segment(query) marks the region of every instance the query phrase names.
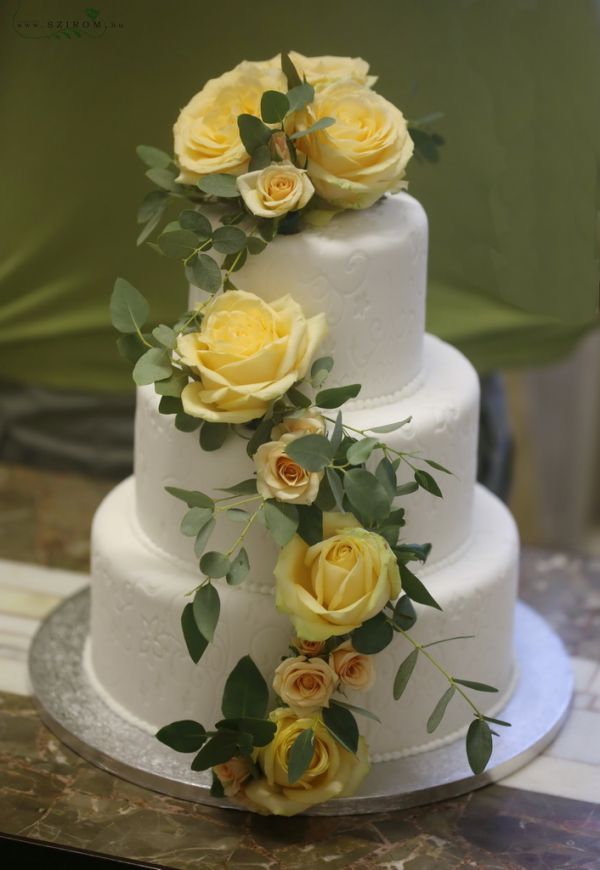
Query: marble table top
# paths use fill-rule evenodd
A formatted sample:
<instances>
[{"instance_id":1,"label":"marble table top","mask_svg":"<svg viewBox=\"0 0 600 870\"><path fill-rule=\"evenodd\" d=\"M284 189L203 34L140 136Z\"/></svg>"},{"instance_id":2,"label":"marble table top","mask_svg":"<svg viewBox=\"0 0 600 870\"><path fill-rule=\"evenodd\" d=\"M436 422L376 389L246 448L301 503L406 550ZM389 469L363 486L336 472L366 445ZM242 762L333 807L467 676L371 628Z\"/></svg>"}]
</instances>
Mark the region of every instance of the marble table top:
<instances>
[{"instance_id":1,"label":"marble table top","mask_svg":"<svg viewBox=\"0 0 600 870\"><path fill-rule=\"evenodd\" d=\"M29 694L26 667L27 646L41 619L64 597L85 585L89 551L89 526L95 506L115 482L0 464L0 833L136 860L152 866L180 868L367 868L414 870L462 868L585 868L600 868L600 562L570 554L525 548L522 561L521 597L543 614L559 633L572 657L576 681L574 707L560 736L540 757L502 782L460 798L415 809L358 817L269 818L193 805L141 789L92 766L62 745L40 722Z\"/></svg>"}]
</instances>

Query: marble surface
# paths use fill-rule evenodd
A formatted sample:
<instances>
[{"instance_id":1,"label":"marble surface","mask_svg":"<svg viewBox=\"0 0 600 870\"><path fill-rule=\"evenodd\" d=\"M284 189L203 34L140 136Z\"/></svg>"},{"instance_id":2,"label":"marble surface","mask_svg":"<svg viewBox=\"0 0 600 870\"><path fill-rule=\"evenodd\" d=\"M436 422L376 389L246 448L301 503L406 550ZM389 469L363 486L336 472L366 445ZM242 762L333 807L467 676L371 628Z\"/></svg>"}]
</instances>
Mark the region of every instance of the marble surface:
<instances>
[{"instance_id":1,"label":"marble surface","mask_svg":"<svg viewBox=\"0 0 600 870\"><path fill-rule=\"evenodd\" d=\"M562 636L572 657L577 690L571 715L562 733L543 755L504 781L461 798L420 808L362 817L276 819L202 807L155 794L122 781L94 767L68 750L40 723L29 694L25 661L29 642L40 620L57 602L85 584L89 550L89 527L96 504L115 482L0 465L0 832L178 868L380 868L415 870L462 868L600 868L600 562L552 551L524 550L521 577L521 597L541 612Z\"/></svg>"}]
</instances>

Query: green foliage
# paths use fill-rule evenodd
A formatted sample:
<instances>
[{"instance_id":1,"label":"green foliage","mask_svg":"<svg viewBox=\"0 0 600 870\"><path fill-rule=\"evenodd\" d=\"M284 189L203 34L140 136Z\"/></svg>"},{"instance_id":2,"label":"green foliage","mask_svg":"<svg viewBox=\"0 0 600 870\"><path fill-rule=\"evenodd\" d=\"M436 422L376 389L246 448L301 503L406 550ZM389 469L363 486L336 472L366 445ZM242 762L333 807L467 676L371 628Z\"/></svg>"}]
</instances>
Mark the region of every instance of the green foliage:
<instances>
[{"instance_id":1,"label":"green foliage","mask_svg":"<svg viewBox=\"0 0 600 870\"><path fill-rule=\"evenodd\" d=\"M399 429L411 422L412 418L411 415L403 420L398 422L388 424L375 427L370 427L369 430L370 431L378 433L388 433Z\"/></svg>"},{"instance_id":2,"label":"green foliage","mask_svg":"<svg viewBox=\"0 0 600 870\"><path fill-rule=\"evenodd\" d=\"M330 706L323 708L322 713L323 721L326 727L339 743L352 753L356 753L358 748L359 734L358 726L352 713L348 708L337 705L334 701L331 701Z\"/></svg>"},{"instance_id":3,"label":"green foliage","mask_svg":"<svg viewBox=\"0 0 600 870\"><path fill-rule=\"evenodd\" d=\"M419 654L419 650L415 648L409 654L401 663L396 674L393 686L393 696L396 701L402 696L407 686L416 664Z\"/></svg>"},{"instance_id":4,"label":"green foliage","mask_svg":"<svg viewBox=\"0 0 600 870\"><path fill-rule=\"evenodd\" d=\"M250 568L249 559L246 550L242 547L231 563L228 571L226 575L226 579L228 584L233 586L238 585L245 580Z\"/></svg>"},{"instance_id":5,"label":"green foliage","mask_svg":"<svg viewBox=\"0 0 600 870\"><path fill-rule=\"evenodd\" d=\"M158 240L158 245L162 253L168 257L182 260L191 256L198 246L198 240L194 233L188 230L178 229L179 230L164 231Z\"/></svg>"},{"instance_id":6,"label":"green foliage","mask_svg":"<svg viewBox=\"0 0 600 870\"><path fill-rule=\"evenodd\" d=\"M289 137L292 142L302 137L327 128L335 124L335 119L331 117L322 117L306 129L296 131Z\"/></svg>"},{"instance_id":7,"label":"green foliage","mask_svg":"<svg viewBox=\"0 0 600 870\"><path fill-rule=\"evenodd\" d=\"M426 588L420 579L415 576L405 565L400 562L398 562L403 592L412 600L423 605L440 610L443 610Z\"/></svg>"},{"instance_id":8,"label":"green foliage","mask_svg":"<svg viewBox=\"0 0 600 870\"><path fill-rule=\"evenodd\" d=\"M425 490L431 494L438 497L442 498L442 493L435 479L427 472L423 470L417 470L414 474L414 478L419 487Z\"/></svg>"},{"instance_id":9,"label":"green foliage","mask_svg":"<svg viewBox=\"0 0 600 870\"><path fill-rule=\"evenodd\" d=\"M198 628L194 616L192 603L186 604L182 613L181 620L182 630L188 653L196 665L201 658L208 645L208 641L200 632Z\"/></svg>"},{"instance_id":10,"label":"green foliage","mask_svg":"<svg viewBox=\"0 0 600 870\"><path fill-rule=\"evenodd\" d=\"M287 94L287 98L289 103L289 111L293 112L304 108L309 103L313 101L314 97L314 88L306 82L304 82L290 89Z\"/></svg>"},{"instance_id":11,"label":"green foliage","mask_svg":"<svg viewBox=\"0 0 600 870\"><path fill-rule=\"evenodd\" d=\"M427 559L431 550L432 545L429 543L424 544L401 544L395 547L394 551L399 561L404 563L412 561L418 561L425 562Z\"/></svg>"},{"instance_id":12,"label":"green foliage","mask_svg":"<svg viewBox=\"0 0 600 870\"><path fill-rule=\"evenodd\" d=\"M199 558L201 557L216 525L216 522L214 516L197 534L194 544L194 549L195 555Z\"/></svg>"},{"instance_id":13,"label":"green foliage","mask_svg":"<svg viewBox=\"0 0 600 870\"><path fill-rule=\"evenodd\" d=\"M437 470L447 474L451 474L453 473L437 462L433 460L429 459L423 459L423 461L431 467Z\"/></svg>"},{"instance_id":14,"label":"green foliage","mask_svg":"<svg viewBox=\"0 0 600 870\"><path fill-rule=\"evenodd\" d=\"M210 795L215 798L220 799L224 798L225 796L224 788L220 780L213 770L212 775L212 781L210 791Z\"/></svg>"},{"instance_id":15,"label":"green foliage","mask_svg":"<svg viewBox=\"0 0 600 870\"><path fill-rule=\"evenodd\" d=\"M257 491L256 478L250 478L232 486L225 488L219 488L219 492L231 493L233 495L254 495Z\"/></svg>"},{"instance_id":16,"label":"green foliage","mask_svg":"<svg viewBox=\"0 0 600 870\"><path fill-rule=\"evenodd\" d=\"M161 324L152 330L152 334L156 341L164 347L171 350L175 350L177 338L175 332L168 326L164 324Z\"/></svg>"},{"instance_id":17,"label":"green foliage","mask_svg":"<svg viewBox=\"0 0 600 870\"><path fill-rule=\"evenodd\" d=\"M193 232L198 238L206 240L212 237L212 227L208 218L200 212L194 209L187 209L180 212L178 220L181 228Z\"/></svg>"},{"instance_id":18,"label":"green foliage","mask_svg":"<svg viewBox=\"0 0 600 870\"><path fill-rule=\"evenodd\" d=\"M288 780L290 784L297 782L303 775L309 767L311 763L314 751L314 733L312 729L306 729L299 734L292 745L288 757Z\"/></svg>"},{"instance_id":19,"label":"green foliage","mask_svg":"<svg viewBox=\"0 0 600 870\"><path fill-rule=\"evenodd\" d=\"M264 124L259 118L249 114L240 114L237 120L241 140L248 154L252 155L254 151L262 145L266 145L270 140L272 133L271 129Z\"/></svg>"},{"instance_id":20,"label":"green foliage","mask_svg":"<svg viewBox=\"0 0 600 870\"><path fill-rule=\"evenodd\" d=\"M188 382L187 376L174 368L172 375L168 378L155 383L155 389L156 393L164 397L179 398L184 388Z\"/></svg>"},{"instance_id":21,"label":"green foliage","mask_svg":"<svg viewBox=\"0 0 600 870\"><path fill-rule=\"evenodd\" d=\"M323 536L322 513L315 505L298 505L297 507L299 522L297 531L301 538L310 546L321 541Z\"/></svg>"},{"instance_id":22,"label":"green foliage","mask_svg":"<svg viewBox=\"0 0 600 870\"><path fill-rule=\"evenodd\" d=\"M243 733L251 735L253 744L256 747L264 746L271 742L276 730L276 724L270 720L259 718L246 718L228 718L218 721L215 727L219 729L239 731Z\"/></svg>"},{"instance_id":23,"label":"green foliage","mask_svg":"<svg viewBox=\"0 0 600 870\"><path fill-rule=\"evenodd\" d=\"M205 507L193 507L188 510L182 519L180 529L182 534L191 537L196 537L200 531L211 519L213 515L213 508Z\"/></svg>"},{"instance_id":24,"label":"green foliage","mask_svg":"<svg viewBox=\"0 0 600 870\"><path fill-rule=\"evenodd\" d=\"M149 317L149 306L143 295L125 279L118 277L115 282L110 303L110 311L112 324L118 331L125 334L138 333Z\"/></svg>"},{"instance_id":25,"label":"green foliage","mask_svg":"<svg viewBox=\"0 0 600 870\"><path fill-rule=\"evenodd\" d=\"M392 462L388 458L384 456L378 464L375 470L375 475L386 491L390 499L392 499L397 495L396 476Z\"/></svg>"},{"instance_id":26,"label":"green foliage","mask_svg":"<svg viewBox=\"0 0 600 870\"><path fill-rule=\"evenodd\" d=\"M201 492L193 490L188 490L177 487L170 486L166 486L164 490L174 497L185 502L190 508L195 507L202 507L214 510L214 501L208 496Z\"/></svg>"},{"instance_id":27,"label":"green foliage","mask_svg":"<svg viewBox=\"0 0 600 870\"><path fill-rule=\"evenodd\" d=\"M361 384L354 384L328 389L318 392L315 398L315 403L319 408L326 409L334 409L339 407L349 400L356 397L359 393L361 389Z\"/></svg>"},{"instance_id":28,"label":"green foliage","mask_svg":"<svg viewBox=\"0 0 600 870\"><path fill-rule=\"evenodd\" d=\"M130 362L135 363L145 352L147 348L143 338L135 332L131 334L122 334L117 340L117 347L121 356ZM144 336L147 342L148 337Z\"/></svg>"},{"instance_id":29,"label":"green foliage","mask_svg":"<svg viewBox=\"0 0 600 870\"><path fill-rule=\"evenodd\" d=\"M197 627L200 632L209 642L213 640L215 630L218 623L220 612L220 601L218 593L215 587L211 583L206 583L197 590L193 600L193 613Z\"/></svg>"},{"instance_id":30,"label":"green foliage","mask_svg":"<svg viewBox=\"0 0 600 870\"><path fill-rule=\"evenodd\" d=\"M206 194L220 198L231 198L240 196L235 176L226 174L212 174L200 178L197 183L197 187Z\"/></svg>"},{"instance_id":31,"label":"green foliage","mask_svg":"<svg viewBox=\"0 0 600 870\"><path fill-rule=\"evenodd\" d=\"M456 692L455 686L449 686L437 703L427 722L427 732L430 734L434 732L441 722L445 713L447 707Z\"/></svg>"},{"instance_id":32,"label":"green foliage","mask_svg":"<svg viewBox=\"0 0 600 870\"><path fill-rule=\"evenodd\" d=\"M482 773L485 769L490 758L493 746L492 734L487 722L477 717L470 725L467 733L466 744L468 761L473 773L478 774Z\"/></svg>"},{"instance_id":33,"label":"green foliage","mask_svg":"<svg viewBox=\"0 0 600 870\"><path fill-rule=\"evenodd\" d=\"M218 423L204 422L200 431L199 441L202 449L209 452L217 450L222 446L227 438L229 431L229 424L225 423Z\"/></svg>"},{"instance_id":34,"label":"green foliage","mask_svg":"<svg viewBox=\"0 0 600 870\"><path fill-rule=\"evenodd\" d=\"M342 707L372 720L373 721L380 723L381 721L377 715L366 709L359 706L354 705L336 698L335 702L336 706Z\"/></svg>"},{"instance_id":35,"label":"green foliage","mask_svg":"<svg viewBox=\"0 0 600 870\"><path fill-rule=\"evenodd\" d=\"M252 748L252 738L250 734L233 731L219 731L207 741L192 762L191 767L193 771L201 771L226 762L232 758L242 755L250 755Z\"/></svg>"},{"instance_id":36,"label":"green foliage","mask_svg":"<svg viewBox=\"0 0 600 870\"><path fill-rule=\"evenodd\" d=\"M172 367L168 353L163 348L150 348L139 358L134 367L132 374L134 382L138 385L148 385L160 380L168 378L172 373Z\"/></svg>"},{"instance_id":37,"label":"green foliage","mask_svg":"<svg viewBox=\"0 0 600 870\"><path fill-rule=\"evenodd\" d=\"M259 423L248 442L246 450L249 456L252 457L258 448L263 444L269 441L273 424L272 420L265 417Z\"/></svg>"},{"instance_id":38,"label":"green foliage","mask_svg":"<svg viewBox=\"0 0 600 870\"><path fill-rule=\"evenodd\" d=\"M246 243L246 235L244 231L238 227L234 226L224 226L215 230L213 236L213 243L216 250L221 253L226 254L232 254L237 253L243 249Z\"/></svg>"},{"instance_id":39,"label":"green foliage","mask_svg":"<svg viewBox=\"0 0 600 870\"><path fill-rule=\"evenodd\" d=\"M164 212L168 203L169 194L165 191L157 190L153 190L146 194L137 212L137 223L144 224L158 216L160 218Z\"/></svg>"},{"instance_id":40,"label":"green foliage","mask_svg":"<svg viewBox=\"0 0 600 870\"><path fill-rule=\"evenodd\" d=\"M156 738L161 742L178 752L185 753L197 752L207 739L208 737L204 728L201 724L193 720L179 720L161 728L156 734Z\"/></svg>"},{"instance_id":41,"label":"green foliage","mask_svg":"<svg viewBox=\"0 0 600 870\"><path fill-rule=\"evenodd\" d=\"M328 356L316 359L312 364L310 372L310 380L313 387L319 389L326 380L333 367L334 363L333 358Z\"/></svg>"},{"instance_id":42,"label":"green foliage","mask_svg":"<svg viewBox=\"0 0 600 870\"><path fill-rule=\"evenodd\" d=\"M286 447L285 452L296 462L301 466L308 471L315 472L319 471L325 466L330 464L334 454L332 446L328 439L321 435L315 434L309 434L290 442Z\"/></svg>"},{"instance_id":43,"label":"green foliage","mask_svg":"<svg viewBox=\"0 0 600 870\"><path fill-rule=\"evenodd\" d=\"M475 691L483 692L488 693L497 693L498 689L490 685L479 682L468 680L460 679L456 677L453 677L454 682L463 686L471 689Z\"/></svg>"},{"instance_id":44,"label":"green foliage","mask_svg":"<svg viewBox=\"0 0 600 870\"><path fill-rule=\"evenodd\" d=\"M253 152L249 165L249 171L258 171L264 169L270 165L272 161L271 152L268 145L260 145Z\"/></svg>"},{"instance_id":45,"label":"green foliage","mask_svg":"<svg viewBox=\"0 0 600 870\"><path fill-rule=\"evenodd\" d=\"M190 283L198 288L210 293L214 293L218 291L221 285L221 271L217 262L209 255L202 253L198 253L190 259L185 268L185 274Z\"/></svg>"},{"instance_id":46,"label":"green foliage","mask_svg":"<svg viewBox=\"0 0 600 870\"><path fill-rule=\"evenodd\" d=\"M414 481L410 481L396 487L396 496L402 496L411 494L417 491L420 485Z\"/></svg>"},{"instance_id":47,"label":"green foliage","mask_svg":"<svg viewBox=\"0 0 600 870\"><path fill-rule=\"evenodd\" d=\"M266 248L267 244L264 240L259 238L255 236L248 236L246 244L249 254L254 255L260 254Z\"/></svg>"},{"instance_id":48,"label":"green foliage","mask_svg":"<svg viewBox=\"0 0 600 870\"><path fill-rule=\"evenodd\" d=\"M230 569L230 560L225 554L215 551L211 551L204 554L200 560L200 570L207 576L211 578L217 578L224 577ZM201 587L204 588L211 588L209 587Z\"/></svg>"},{"instance_id":49,"label":"green foliage","mask_svg":"<svg viewBox=\"0 0 600 870\"><path fill-rule=\"evenodd\" d=\"M343 483L338 473L331 467L327 466L325 470L328 484L335 501L336 507L340 512L344 512L344 506L343 502L344 498L344 492Z\"/></svg>"},{"instance_id":50,"label":"green foliage","mask_svg":"<svg viewBox=\"0 0 600 870\"><path fill-rule=\"evenodd\" d=\"M414 608L410 599L407 595L402 595L395 604L393 616L393 620L394 624L404 631L408 631L416 623L417 617Z\"/></svg>"},{"instance_id":51,"label":"green foliage","mask_svg":"<svg viewBox=\"0 0 600 870\"><path fill-rule=\"evenodd\" d=\"M367 437L359 441L354 442L348 449L346 453L346 457L349 463L353 465L360 465L366 462L374 450L381 444L377 438ZM395 494L393 491L391 497ZM395 476L394 481L395 484Z\"/></svg>"},{"instance_id":52,"label":"green foliage","mask_svg":"<svg viewBox=\"0 0 600 870\"><path fill-rule=\"evenodd\" d=\"M358 628L353 631L351 637L353 647L358 652L369 655L375 654L386 648L391 642L393 638L393 630L386 617L383 611L366 621Z\"/></svg>"},{"instance_id":53,"label":"green foliage","mask_svg":"<svg viewBox=\"0 0 600 870\"><path fill-rule=\"evenodd\" d=\"M427 131L410 126L408 129L414 144L414 152L416 160L432 163L437 163L440 157L439 152L445 141L441 135L436 133Z\"/></svg>"},{"instance_id":54,"label":"green foliage","mask_svg":"<svg viewBox=\"0 0 600 870\"><path fill-rule=\"evenodd\" d=\"M250 656L247 655L240 659L229 675L225 685L222 702L222 715L227 719L249 718L254 719L263 719L266 713L269 696L269 690L267 684Z\"/></svg>"},{"instance_id":55,"label":"green foliage","mask_svg":"<svg viewBox=\"0 0 600 870\"><path fill-rule=\"evenodd\" d=\"M386 518L390 512L391 501L385 488L373 474L365 469L359 468L352 468L344 476L344 490L352 507L364 517L374 520Z\"/></svg>"},{"instance_id":56,"label":"green foliage","mask_svg":"<svg viewBox=\"0 0 600 870\"><path fill-rule=\"evenodd\" d=\"M158 410L161 415L177 415L183 413L183 406L180 398L175 396L162 396L159 402ZM164 382L155 382L155 391L158 392L156 389L157 384ZM169 379L168 379L163 383L168 383Z\"/></svg>"},{"instance_id":57,"label":"green foliage","mask_svg":"<svg viewBox=\"0 0 600 870\"><path fill-rule=\"evenodd\" d=\"M170 155L163 151L152 146L140 145L136 147L136 152L141 161L149 167L167 168L172 162Z\"/></svg>"},{"instance_id":58,"label":"green foliage","mask_svg":"<svg viewBox=\"0 0 600 870\"><path fill-rule=\"evenodd\" d=\"M199 418L189 415L183 411L177 413L174 422L176 429L182 432L188 433L196 431L202 424L204 422Z\"/></svg>"},{"instance_id":59,"label":"green foliage","mask_svg":"<svg viewBox=\"0 0 600 870\"><path fill-rule=\"evenodd\" d=\"M295 66L287 53L281 51L281 64L283 73L286 77L289 89L293 89L302 85L302 80Z\"/></svg>"},{"instance_id":60,"label":"green foliage","mask_svg":"<svg viewBox=\"0 0 600 870\"><path fill-rule=\"evenodd\" d=\"M261 116L263 121L268 124L281 123L290 109L290 103L288 97L283 93L271 90L263 93L261 100Z\"/></svg>"},{"instance_id":61,"label":"green foliage","mask_svg":"<svg viewBox=\"0 0 600 870\"><path fill-rule=\"evenodd\" d=\"M289 542L297 530L299 521L298 512L297 508L293 505L277 501L272 498L264 502L264 518L266 526L278 546L282 547Z\"/></svg>"}]
</instances>

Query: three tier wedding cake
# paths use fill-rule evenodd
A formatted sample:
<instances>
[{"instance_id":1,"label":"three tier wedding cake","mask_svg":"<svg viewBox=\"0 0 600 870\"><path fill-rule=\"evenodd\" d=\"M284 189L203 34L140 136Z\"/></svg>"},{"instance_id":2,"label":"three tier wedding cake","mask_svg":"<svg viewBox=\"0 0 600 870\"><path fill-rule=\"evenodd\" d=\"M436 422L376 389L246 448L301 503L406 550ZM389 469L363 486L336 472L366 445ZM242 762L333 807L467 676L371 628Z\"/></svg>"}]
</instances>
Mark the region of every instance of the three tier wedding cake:
<instances>
[{"instance_id":1,"label":"three tier wedding cake","mask_svg":"<svg viewBox=\"0 0 600 870\"><path fill-rule=\"evenodd\" d=\"M133 362L138 391L135 440L135 475L118 486L101 505L94 522L91 630L85 660L87 676L108 705L179 752L189 752L193 771L213 771L213 791L256 811L289 815L322 801L353 793L381 764L465 737L472 770L483 771L492 751L492 729L507 724L494 717L506 703L516 679L512 648L518 553L515 525L505 506L475 482L479 391L476 373L460 352L424 332L428 224L422 206L403 189L413 142L403 114L375 92L366 62L347 58L307 58L293 52L263 63L245 62L206 85L181 112L175 127L175 159L154 148L139 147L156 186L141 206L142 242L157 231L169 204L186 206L160 230L155 248L183 263L191 286L188 309L177 324L147 330L148 306L141 294L119 278L110 305L122 353Z\"/></svg>"}]
</instances>

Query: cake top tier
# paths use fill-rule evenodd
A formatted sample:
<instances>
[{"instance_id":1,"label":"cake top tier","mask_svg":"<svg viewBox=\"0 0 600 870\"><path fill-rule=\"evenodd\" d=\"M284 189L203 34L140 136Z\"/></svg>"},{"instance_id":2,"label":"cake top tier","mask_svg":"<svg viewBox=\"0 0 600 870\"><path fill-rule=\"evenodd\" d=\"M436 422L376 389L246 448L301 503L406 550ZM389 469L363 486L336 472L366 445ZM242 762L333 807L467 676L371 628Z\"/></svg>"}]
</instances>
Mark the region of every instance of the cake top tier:
<instances>
[{"instance_id":1,"label":"cake top tier","mask_svg":"<svg viewBox=\"0 0 600 870\"><path fill-rule=\"evenodd\" d=\"M376 405L395 397L418 377L421 370L425 307L427 244L427 219L421 205L405 192L383 198L369 209L341 213L325 227L289 236L279 236L258 256L248 258L243 268L235 274L236 287L256 294L270 302L288 293L301 305L307 317L325 312L330 333L322 346L322 353L334 355L335 365L330 384L362 383L362 391L354 407ZM192 305L207 296L192 286L189 297Z\"/></svg>"}]
</instances>

